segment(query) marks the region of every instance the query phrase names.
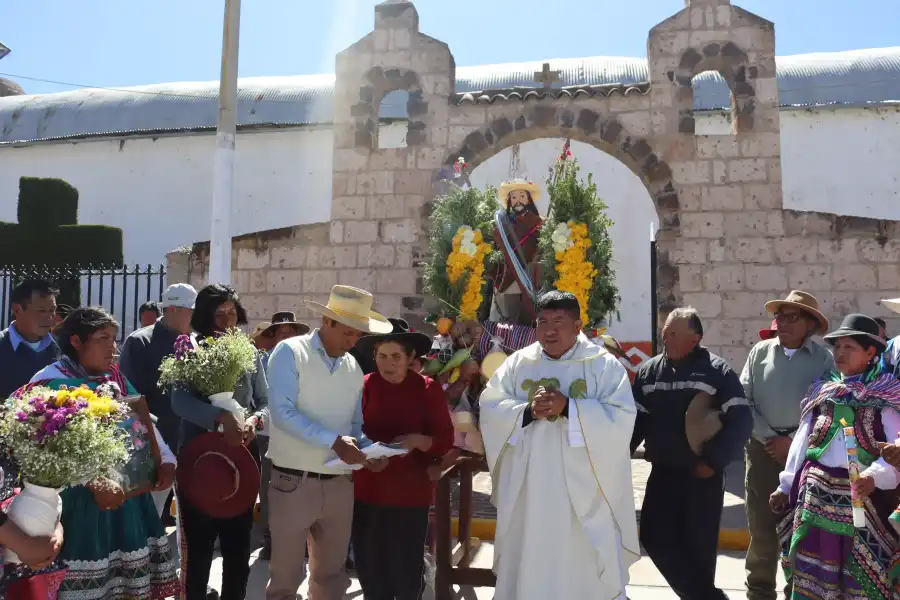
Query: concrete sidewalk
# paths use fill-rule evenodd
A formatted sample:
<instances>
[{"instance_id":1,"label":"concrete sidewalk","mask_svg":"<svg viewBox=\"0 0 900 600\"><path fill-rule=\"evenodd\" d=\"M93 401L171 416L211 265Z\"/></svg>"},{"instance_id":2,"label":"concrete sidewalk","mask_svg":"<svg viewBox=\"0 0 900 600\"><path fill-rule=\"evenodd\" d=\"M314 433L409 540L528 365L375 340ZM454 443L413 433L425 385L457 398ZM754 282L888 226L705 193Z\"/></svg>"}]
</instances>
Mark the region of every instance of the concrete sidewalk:
<instances>
[{"instance_id":1,"label":"concrete sidewalk","mask_svg":"<svg viewBox=\"0 0 900 600\"><path fill-rule=\"evenodd\" d=\"M749 543L749 535L744 504L744 460L730 464L726 471L726 491L720 531L720 545L723 549L745 551ZM480 473L475 476L473 483L473 535L485 539L492 539L497 510L490 504L491 482L489 473ZM646 488L646 483L650 473L650 465L641 458L632 459L632 482L636 514L638 520ZM454 512L458 502L458 485L453 485Z\"/></svg>"},{"instance_id":2,"label":"concrete sidewalk","mask_svg":"<svg viewBox=\"0 0 900 600\"><path fill-rule=\"evenodd\" d=\"M677 600L676 596L667 585L665 581L646 556L630 568L630 584L627 591L630 600ZM743 553L728 552L719 555L717 578L717 585L724 590L731 600L738 600L747 598L744 588L744 558ZM252 560L252 571L246 600L264 600L264 592L268 577L268 563L257 559L258 551L256 551ZM474 600L489 600L493 598L494 590L490 588L465 588L457 590L457 599ZM489 568L492 562L493 546L486 542L476 555L474 566L478 567ZM215 589L219 589L221 578L221 559L217 558L213 565L213 571L210 583ZM353 579L345 599L362 600L362 594L357 580ZM307 587L304 583L300 597L305 598ZM784 586L782 577L779 573L779 588Z\"/></svg>"}]
</instances>

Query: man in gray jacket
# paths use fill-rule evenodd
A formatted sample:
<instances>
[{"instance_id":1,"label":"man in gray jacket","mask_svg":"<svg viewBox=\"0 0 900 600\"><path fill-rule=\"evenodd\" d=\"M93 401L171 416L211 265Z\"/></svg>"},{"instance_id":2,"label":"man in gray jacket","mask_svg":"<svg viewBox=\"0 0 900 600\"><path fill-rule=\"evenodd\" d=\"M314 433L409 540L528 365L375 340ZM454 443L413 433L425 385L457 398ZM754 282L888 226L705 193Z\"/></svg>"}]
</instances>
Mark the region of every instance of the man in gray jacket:
<instances>
[{"instance_id":1,"label":"man in gray jacket","mask_svg":"<svg viewBox=\"0 0 900 600\"><path fill-rule=\"evenodd\" d=\"M164 358L172 354L175 341L179 335L191 333L190 323L197 294L196 290L190 285L181 283L168 286L162 297L163 316L154 324L135 331L125 340L119 362L121 371L132 384L146 399L150 412L157 420L157 427L169 448L178 448L180 419L172 410L169 390L158 388L159 368ZM170 489L152 493L157 510L162 513L170 495Z\"/></svg>"}]
</instances>

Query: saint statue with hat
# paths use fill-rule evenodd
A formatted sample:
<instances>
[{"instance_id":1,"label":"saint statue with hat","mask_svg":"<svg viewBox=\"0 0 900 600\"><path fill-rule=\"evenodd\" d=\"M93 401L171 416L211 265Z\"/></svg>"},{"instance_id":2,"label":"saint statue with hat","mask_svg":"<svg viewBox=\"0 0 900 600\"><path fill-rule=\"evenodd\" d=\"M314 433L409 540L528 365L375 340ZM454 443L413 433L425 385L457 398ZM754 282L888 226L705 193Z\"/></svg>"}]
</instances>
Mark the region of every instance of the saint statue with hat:
<instances>
[{"instance_id":1,"label":"saint statue with hat","mask_svg":"<svg viewBox=\"0 0 900 600\"><path fill-rule=\"evenodd\" d=\"M494 225L495 245L503 253L503 261L498 263L492 275L495 294L500 296L511 293L521 293L522 301L518 314L502 314L507 311L511 312L509 304L495 298L493 314L500 320L510 320L531 323L535 317L534 307L538 292L538 273L536 261L540 233L543 223L536 204L541 194L540 187L520 177L503 183L498 190L498 199L500 207L495 214Z\"/></svg>"}]
</instances>

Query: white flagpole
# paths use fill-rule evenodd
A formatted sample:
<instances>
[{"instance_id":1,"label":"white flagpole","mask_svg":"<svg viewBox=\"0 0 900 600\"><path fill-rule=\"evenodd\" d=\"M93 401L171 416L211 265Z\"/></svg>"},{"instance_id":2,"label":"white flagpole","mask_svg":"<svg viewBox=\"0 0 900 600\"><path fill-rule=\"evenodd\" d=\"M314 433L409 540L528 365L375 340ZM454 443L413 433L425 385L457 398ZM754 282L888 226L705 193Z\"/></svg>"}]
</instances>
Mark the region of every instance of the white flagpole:
<instances>
[{"instance_id":1,"label":"white flagpole","mask_svg":"<svg viewBox=\"0 0 900 600\"><path fill-rule=\"evenodd\" d=\"M211 215L212 219L209 276L209 283L230 283L231 275L231 232L230 223L233 195L235 144L237 117L237 88L240 18L241 0L226 0L224 26L219 98L219 109L216 141L213 194Z\"/></svg>"}]
</instances>

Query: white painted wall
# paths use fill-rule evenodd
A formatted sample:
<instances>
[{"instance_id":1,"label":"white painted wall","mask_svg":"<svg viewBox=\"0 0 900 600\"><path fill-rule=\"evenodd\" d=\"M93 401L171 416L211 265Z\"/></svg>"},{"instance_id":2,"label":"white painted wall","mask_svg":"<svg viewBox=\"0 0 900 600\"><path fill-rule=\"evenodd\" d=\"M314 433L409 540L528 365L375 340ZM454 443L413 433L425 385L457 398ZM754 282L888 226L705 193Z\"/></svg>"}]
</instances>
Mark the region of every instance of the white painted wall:
<instances>
[{"instance_id":1,"label":"white painted wall","mask_svg":"<svg viewBox=\"0 0 900 600\"><path fill-rule=\"evenodd\" d=\"M826 212L843 215L900 220L900 108L872 109L834 109L810 111L781 111L783 190L785 207L793 210Z\"/></svg>"},{"instance_id":2,"label":"white painted wall","mask_svg":"<svg viewBox=\"0 0 900 600\"><path fill-rule=\"evenodd\" d=\"M18 183L20 176L60 177L79 189L79 223L112 225L124 229L124 255L127 263L163 263L167 252L179 246L209 239L213 173L214 134L46 144L0 148L0 221L16 222ZM239 134L236 145L235 193L231 223L233 235L330 220L333 138L329 128L295 129Z\"/></svg>"},{"instance_id":3,"label":"white painted wall","mask_svg":"<svg viewBox=\"0 0 900 600\"><path fill-rule=\"evenodd\" d=\"M621 321L611 321L608 333L623 341L642 341L651 339L650 260L650 226L658 227L658 217L649 193L639 178L617 159L587 144L573 141L570 150L581 166L581 174L585 177L591 172L599 195L608 205L607 215L615 222L610 232L614 247L614 267L622 301L620 307ZM548 198L545 183L549 168L560 154L563 140L555 139L539 139L520 145L520 176L540 185L543 194L537 204L541 214L547 214ZM513 176L509 171L512 148L501 152L480 165L471 173L471 182L475 187L496 186Z\"/></svg>"},{"instance_id":4,"label":"white painted wall","mask_svg":"<svg viewBox=\"0 0 900 600\"><path fill-rule=\"evenodd\" d=\"M213 135L191 135L156 138L136 138L0 147L0 220L15 221L18 180L23 175L63 178L80 190L79 221L84 224L106 224L124 228L126 262L164 263L166 253L177 246L209 239L209 209L212 191ZM781 112L784 198L785 208L900 220L900 108L787 110ZM333 139L329 128L316 127L239 134L237 145L236 190L232 224L234 235L330 220ZM587 172L592 171L615 224L612 233L623 301L621 322L612 324L611 332L625 342L649 339L649 222L657 222L650 198L636 176L617 161L594 149L575 142L572 147ZM521 173L541 182L562 146L562 139L532 141L521 146ZM480 166L473 174L474 185L497 184L509 175L509 149ZM406 123L393 123L379 129L383 146L403 146ZM698 120L698 131L711 134L731 132L726 120L716 115Z\"/></svg>"},{"instance_id":5,"label":"white painted wall","mask_svg":"<svg viewBox=\"0 0 900 600\"><path fill-rule=\"evenodd\" d=\"M842 215L900 220L900 107L894 108L845 108L784 110L780 112L783 191L784 207L791 210L824 212ZM731 126L727 119L718 114L708 114L697 118L697 133L705 135L730 135Z\"/></svg>"}]
</instances>

